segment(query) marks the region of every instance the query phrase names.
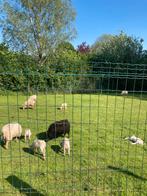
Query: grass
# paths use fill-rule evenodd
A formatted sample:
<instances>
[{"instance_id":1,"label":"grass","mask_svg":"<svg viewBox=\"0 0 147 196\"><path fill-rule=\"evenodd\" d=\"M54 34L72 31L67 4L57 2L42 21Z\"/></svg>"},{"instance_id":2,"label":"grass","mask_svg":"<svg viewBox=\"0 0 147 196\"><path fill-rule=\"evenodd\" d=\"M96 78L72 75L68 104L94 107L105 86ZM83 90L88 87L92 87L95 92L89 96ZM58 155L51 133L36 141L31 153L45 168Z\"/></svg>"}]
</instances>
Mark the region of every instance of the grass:
<instances>
[{"instance_id":1,"label":"grass","mask_svg":"<svg viewBox=\"0 0 147 196\"><path fill-rule=\"evenodd\" d=\"M18 122L22 125L23 129L30 128L32 132L31 142L41 133L45 132L50 124L56 120L67 119L71 122L71 127L70 139L71 145L71 156L64 156L59 147L61 137L47 142L47 150L46 154L47 158L44 162L39 154L34 156L29 149L29 145L25 143L23 138L18 143L12 140L7 151L1 145L0 150L0 193L2 196L15 194L18 195L30 195L31 190L33 195L110 195L146 195L147 185L147 149L146 144L142 146L131 145L128 141L124 141L124 137L131 135L136 135L146 141L147 135L146 129L147 121L146 112L147 114L147 100L145 96L143 100L139 96L124 97L120 96L99 94L95 95L81 94L75 94L71 95L67 94L46 94L48 95L38 94L37 105L34 110L20 110L19 108L26 99L26 96L19 94L6 95L0 96L0 127L9 122ZM64 102L68 102L68 109L65 113L56 109Z\"/></svg>"}]
</instances>

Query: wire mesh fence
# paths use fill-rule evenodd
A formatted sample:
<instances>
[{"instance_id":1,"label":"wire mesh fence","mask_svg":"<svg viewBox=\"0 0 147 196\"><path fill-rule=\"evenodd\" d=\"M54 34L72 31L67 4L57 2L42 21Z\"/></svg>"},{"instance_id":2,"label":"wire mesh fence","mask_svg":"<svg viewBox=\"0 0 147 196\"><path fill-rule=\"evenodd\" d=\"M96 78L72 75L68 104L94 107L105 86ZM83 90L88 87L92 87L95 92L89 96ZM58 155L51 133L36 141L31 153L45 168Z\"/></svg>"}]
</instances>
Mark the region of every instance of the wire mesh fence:
<instances>
[{"instance_id":1,"label":"wire mesh fence","mask_svg":"<svg viewBox=\"0 0 147 196\"><path fill-rule=\"evenodd\" d=\"M22 127L22 135L17 142L13 140L9 142L7 151L5 148L4 143L1 137L0 158L0 191L1 195L63 195L146 195L147 185L147 160L146 153L147 149L146 144L147 130L147 66L138 64L133 65L131 64L92 62L87 70L83 67L74 66L69 69L68 65L64 65L64 73L56 69L53 76L49 74L49 69L46 65L41 72L41 79L38 75L40 71L27 72L27 66L25 70L25 75L26 79L22 79L23 83L23 92L17 79L22 76L21 71L17 69L10 73L6 71L1 73L1 81L8 79L7 83L9 84L12 76L15 85L11 91L11 84L6 88L1 90L0 101L0 123L1 129L5 124L18 122ZM58 137L58 125L55 125L55 137L50 138L47 130L52 123L66 119L70 122L70 134L65 136L70 140L70 156L66 152L65 157L60 144L64 137L65 126L63 129L63 135ZM34 154L30 146L36 138L46 142L45 160L44 161L41 150ZM23 109L23 105L28 98L33 94L37 95L37 100L33 109ZM32 134L29 142L24 140L25 129L30 129ZM138 139L144 143L137 143ZM136 139L131 141L131 136Z\"/></svg>"}]
</instances>

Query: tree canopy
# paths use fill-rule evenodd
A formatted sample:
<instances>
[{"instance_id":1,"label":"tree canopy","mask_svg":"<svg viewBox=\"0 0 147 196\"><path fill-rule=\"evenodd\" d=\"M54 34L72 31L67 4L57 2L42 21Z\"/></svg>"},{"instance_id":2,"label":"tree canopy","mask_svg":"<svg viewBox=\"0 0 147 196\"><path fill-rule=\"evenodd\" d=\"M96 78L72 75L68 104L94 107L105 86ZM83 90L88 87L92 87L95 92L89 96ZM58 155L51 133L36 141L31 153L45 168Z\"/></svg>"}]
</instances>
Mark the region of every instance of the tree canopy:
<instances>
[{"instance_id":1,"label":"tree canopy","mask_svg":"<svg viewBox=\"0 0 147 196\"><path fill-rule=\"evenodd\" d=\"M70 40L74 37L76 32L73 26L73 23L75 19L75 12L73 8L70 0L19 0L9 1L7 0L3 2L3 8L4 16L1 20L1 24L3 28L3 35L5 43L7 44L16 51L22 51L30 55L34 56L37 60L39 64L43 64L47 59L50 53L52 53L55 49L61 42Z\"/></svg>"},{"instance_id":2,"label":"tree canopy","mask_svg":"<svg viewBox=\"0 0 147 196\"><path fill-rule=\"evenodd\" d=\"M88 54L90 51L90 46L85 43L87 42L82 42L81 44L77 46L77 51L81 53L82 54Z\"/></svg>"},{"instance_id":3,"label":"tree canopy","mask_svg":"<svg viewBox=\"0 0 147 196\"><path fill-rule=\"evenodd\" d=\"M135 37L126 35L126 34L122 32L118 35L111 35L107 34L103 35L93 44L91 48L92 54L95 54L96 57L100 59L105 61L112 62L131 63L137 63L141 60L143 52L143 47L142 42L143 44L143 39L139 39Z\"/></svg>"}]
</instances>

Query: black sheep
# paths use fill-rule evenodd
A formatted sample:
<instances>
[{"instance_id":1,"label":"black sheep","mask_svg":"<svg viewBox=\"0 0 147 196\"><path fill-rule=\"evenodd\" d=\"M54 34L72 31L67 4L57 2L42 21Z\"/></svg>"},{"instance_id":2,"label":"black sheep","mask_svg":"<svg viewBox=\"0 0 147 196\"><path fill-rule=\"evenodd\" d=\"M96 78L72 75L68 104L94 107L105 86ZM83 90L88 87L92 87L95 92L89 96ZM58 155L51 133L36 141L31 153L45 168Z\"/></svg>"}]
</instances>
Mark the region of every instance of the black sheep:
<instances>
[{"instance_id":1,"label":"black sheep","mask_svg":"<svg viewBox=\"0 0 147 196\"><path fill-rule=\"evenodd\" d=\"M70 122L66 119L60 121L56 121L49 126L47 133L47 135L49 139L56 138L56 137L64 135L64 137L67 132L69 138L70 128Z\"/></svg>"}]
</instances>

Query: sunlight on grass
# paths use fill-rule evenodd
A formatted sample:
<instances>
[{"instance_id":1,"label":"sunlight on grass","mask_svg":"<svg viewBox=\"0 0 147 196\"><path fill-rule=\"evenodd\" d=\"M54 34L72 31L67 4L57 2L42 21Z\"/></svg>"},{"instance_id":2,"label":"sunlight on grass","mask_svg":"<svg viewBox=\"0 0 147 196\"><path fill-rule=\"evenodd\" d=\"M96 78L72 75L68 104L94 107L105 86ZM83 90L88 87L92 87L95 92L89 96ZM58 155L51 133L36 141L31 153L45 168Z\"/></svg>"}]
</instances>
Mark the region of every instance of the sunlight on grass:
<instances>
[{"instance_id":1,"label":"sunlight on grass","mask_svg":"<svg viewBox=\"0 0 147 196\"><path fill-rule=\"evenodd\" d=\"M75 94L71 95L67 94L49 94L45 95L41 94L38 95L37 104L35 110L21 110L19 108L27 98L19 93L7 96L0 96L0 127L9 122L18 122L22 125L23 129L30 128L32 132L31 142L35 139L38 134L46 131L49 125L56 120L67 119L71 122L70 142L71 146L71 156L64 156L62 151L57 151L54 149L58 148L62 138L60 137L55 140L48 141L47 146L47 160L43 161L39 155L34 156L28 149L29 145L25 143L23 138L18 142L12 141L7 151L1 146L0 153L0 193L11 192L19 194L19 189L6 179L12 179L8 176L15 176L28 186L45 195L49 192L51 195L72 194L77 195L90 193L92 195L96 194L103 195L117 195L117 193L122 193L122 195L127 195L139 194L146 195L147 185L147 159L146 155L147 149L146 145L142 146L131 145L128 141L124 141L124 137L131 135L136 135L144 140L147 136L146 129L147 122L146 115L147 103L146 98L142 99L133 97L124 97L112 95L107 95L99 94L95 95L81 94ZM65 101L68 105L68 109L64 112L56 109Z\"/></svg>"}]
</instances>

